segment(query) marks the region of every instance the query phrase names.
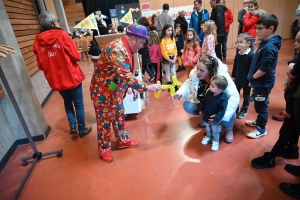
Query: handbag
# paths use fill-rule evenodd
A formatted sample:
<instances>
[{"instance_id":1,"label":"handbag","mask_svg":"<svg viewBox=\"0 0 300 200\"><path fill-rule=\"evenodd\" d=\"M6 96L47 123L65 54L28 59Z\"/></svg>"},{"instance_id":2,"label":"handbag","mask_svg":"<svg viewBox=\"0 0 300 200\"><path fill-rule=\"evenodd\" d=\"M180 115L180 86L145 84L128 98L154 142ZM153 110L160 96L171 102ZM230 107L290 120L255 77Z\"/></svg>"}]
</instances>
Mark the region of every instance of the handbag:
<instances>
[{"instance_id":1,"label":"handbag","mask_svg":"<svg viewBox=\"0 0 300 200\"><path fill-rule=\"evenodd\" d=\"M1 84L0 87L0 99L2 99L5 95L3 90L2 89Z\"/></svg>"}]
</instances>

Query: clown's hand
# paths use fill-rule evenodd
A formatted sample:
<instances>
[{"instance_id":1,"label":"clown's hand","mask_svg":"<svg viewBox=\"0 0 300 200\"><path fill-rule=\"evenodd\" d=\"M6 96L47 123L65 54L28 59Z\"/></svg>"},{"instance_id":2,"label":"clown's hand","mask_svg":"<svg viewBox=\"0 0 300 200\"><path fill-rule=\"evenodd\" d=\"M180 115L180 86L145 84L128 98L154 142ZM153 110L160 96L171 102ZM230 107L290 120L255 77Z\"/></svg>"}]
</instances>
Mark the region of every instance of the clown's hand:
<instances>
[{"instance_id":1,"label":"clown's hand","mask_svg":"<svg viewBox=\"0 0 300 200\"><path fill-rule=\"evenodd\" d=\"M151 92L155 92L161 89L161 85L159 84L153 84L148 86L148 90L147 91Z\"/></svg>"},{"instance_id":2,"label":"clown's hand","mask_svg":"<svg viewBox=\"0 0 300 200\"><path fill-rule=\"evenodd\" d=\"M138 98L140 94L137 90L133 89L133 101L136 101Z\"/></svg>"}]
</instances>

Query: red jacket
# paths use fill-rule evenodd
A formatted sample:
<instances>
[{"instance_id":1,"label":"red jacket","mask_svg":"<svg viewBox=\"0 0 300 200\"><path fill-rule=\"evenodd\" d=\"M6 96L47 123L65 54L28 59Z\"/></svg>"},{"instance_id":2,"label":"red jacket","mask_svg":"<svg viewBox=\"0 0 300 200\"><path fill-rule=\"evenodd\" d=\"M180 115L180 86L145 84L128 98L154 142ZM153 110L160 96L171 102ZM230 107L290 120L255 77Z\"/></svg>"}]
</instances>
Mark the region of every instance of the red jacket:
<instances>
[{"instance_id":1,"label":"red jacket","mask_svg":"<svg viewBox=\"0 0 300 200\"><path fill-rule=\"evenodd\" d=\"M33 46L33 51L36 55L37 59L38 67L40 70L44 71L45 76L51 88L56 91L60 91L65 90L72 89L76 87L84 80L85 76L83 72L78 63L81 59L81 55L72 39L70 37L66 32L59 28L53 28L53 29L42 32L36 36Z\"/></svg>"},{"instance_id":2,"label":"red jacket","mask_svg":"<svg viewBox=\"0 0 300 200\"><path fill-rule=\"evenodd\" d=\"M228 35L229 31L230 26L233 22L234 18L233 17L232 11L227 7L227 9L224 13L225 17L225 30Z\"/></svg>"},{"instance_id":3,"label":"red jacket","mask_svg":"<svg viewBox=\"0 0 300 200\"><path fill-rule=\"evenodd\" d=\"M260 17L266 14L266 12L265 11L260 9L261 10L256 10L252 12L254 13L249 13L249 12L244 15L244 19L243 23L244 23L243 29L242 31L243 33L248 32L252 37L254 40L256 37L256 23Z\"/></svg>"}]
</instances>

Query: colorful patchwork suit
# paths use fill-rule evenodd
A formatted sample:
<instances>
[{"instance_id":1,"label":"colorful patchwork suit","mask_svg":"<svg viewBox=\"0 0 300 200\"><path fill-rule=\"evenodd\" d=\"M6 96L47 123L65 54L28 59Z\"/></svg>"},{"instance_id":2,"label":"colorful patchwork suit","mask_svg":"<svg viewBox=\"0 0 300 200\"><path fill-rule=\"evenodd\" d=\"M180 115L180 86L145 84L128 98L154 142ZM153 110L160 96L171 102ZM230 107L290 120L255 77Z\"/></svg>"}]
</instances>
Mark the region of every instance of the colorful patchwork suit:
<instances>
[{"instance_id":1,"label":"colorful patchwork suit","mask_svg":"<svg viewBox=\"0 0 300 200\"><path fill-rule=\"evenodd\" d=\"M104 51L101 54L91 80L90 90L91 98L93 102L97 121L98 145L98 149L99 153L103 153L111 149L111 134L110 132L112 124L117 142L126 142L129 138L129 136L125 129L124 119L125 121L123 102L123 97L129 87L140 92L147 90L147 85L137 79L132 72L134 71L133 66L133 56L130 50L128 43L124 35L124 37L115 40L106 46ZM116 90L109 90L109 87L115 78L118 81Z\"/></svg>"}]
</instances>

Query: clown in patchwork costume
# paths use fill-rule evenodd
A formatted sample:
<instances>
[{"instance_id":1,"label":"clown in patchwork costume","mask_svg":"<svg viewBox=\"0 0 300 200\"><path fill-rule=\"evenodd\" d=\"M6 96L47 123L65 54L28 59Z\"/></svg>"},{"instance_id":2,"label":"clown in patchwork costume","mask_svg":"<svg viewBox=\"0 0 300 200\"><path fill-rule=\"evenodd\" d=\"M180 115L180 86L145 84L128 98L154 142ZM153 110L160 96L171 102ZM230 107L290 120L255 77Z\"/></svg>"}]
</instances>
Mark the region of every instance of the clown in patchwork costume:
<instances>
[{"instance_id":1,"label":"clown in patchwork costume","mask_svg":"<svg viewBox=\"0 0 300 200\"><path fill-rule=\"evenodd\" d=\"M131 140L125 129L125 119L123 101L124 94L128 88L132 88L135 98L140 93L146 91L156 92L162 87L157 84L147 86L144 82L138 80L134 75L134 61L133 54L139 50L148 39L148 34L147 30L144 26L137 24L129 25L126 35L113 41L107 45L101 54L91 79L90 90L91 98L93 102L97 121L98 149L100 158L106 162L111 162L113 158L110 151L111 147L111 135L110 131L112 126L115 134L117 146L119 148L138 147L140 142Z\"/></svg>"}]
</instances>

